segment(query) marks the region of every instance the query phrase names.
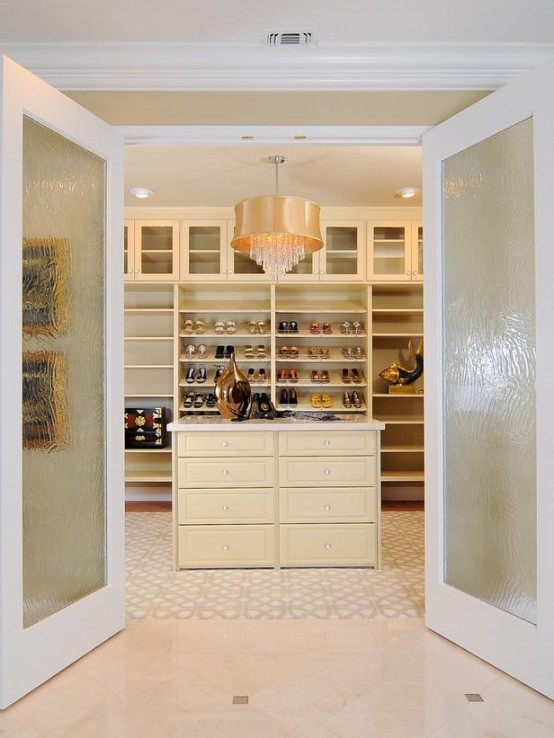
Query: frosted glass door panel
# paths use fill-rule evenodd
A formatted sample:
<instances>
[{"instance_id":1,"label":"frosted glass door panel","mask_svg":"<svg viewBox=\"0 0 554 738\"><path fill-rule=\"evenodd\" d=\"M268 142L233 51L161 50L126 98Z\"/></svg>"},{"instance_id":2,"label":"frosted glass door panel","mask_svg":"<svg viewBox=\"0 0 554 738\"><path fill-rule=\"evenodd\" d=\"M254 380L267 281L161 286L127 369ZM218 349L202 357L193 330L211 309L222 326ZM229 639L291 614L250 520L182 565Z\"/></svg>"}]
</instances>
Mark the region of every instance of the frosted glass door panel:
<instances>
[{"instance_id":1,"label":"frosted glass door panel","mask_svg":"<svg viewBox=\"0 0 554 738\"><path fill-rule=\"evenodd\" d=\"M536 623L536 553L537 547L536 510L535 294L533 132L532 119L525 120L445 160L443 165L444 269L444 434L445 576L447 584L527 621Z\"/></svg>"},{"instance_id":2,"label":"frosted glass door panel","mask_svg":"<svg viewBox=\"0 0 554 738\"><path fill-rule=\"evenodd\" d=\"M29 118L24 119L23 172L23 316L22 320L23 364L23 621L26 628L106 585L105 523L106 513L105 490L104 324L105 198L105 161Z\"/></svg>"}]
</instances>

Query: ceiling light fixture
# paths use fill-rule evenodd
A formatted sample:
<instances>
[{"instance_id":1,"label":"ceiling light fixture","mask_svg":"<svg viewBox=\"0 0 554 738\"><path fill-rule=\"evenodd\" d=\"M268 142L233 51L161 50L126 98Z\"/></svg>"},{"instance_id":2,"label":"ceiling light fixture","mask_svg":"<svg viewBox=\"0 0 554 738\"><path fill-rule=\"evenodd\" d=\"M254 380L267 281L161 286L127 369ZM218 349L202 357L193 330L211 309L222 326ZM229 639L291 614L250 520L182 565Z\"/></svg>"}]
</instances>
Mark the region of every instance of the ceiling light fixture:
<instances>
[{"instance_id":1,"label":"ceiling light fixture","mask_svg":"<svg viewBox=\"0 0 554 738\"><path fill-rule=\"evenodd\" d=\"M279 195L279 166L286 161L285 156L275 155L269 157L267 161L275 165L275 195L255 197L239 202L235 207L236 227L231 247L237 251L247 254L274 279L282 276L300 262L305 256L322 248L323 244L320 230L319 219L320 207L315 203L300 197Z\"/></svg>"},{"instance_id":2,"label":"ceiling light fixture","mask_svg":"<svg viewBox=\"0 0 554 738\"><path fill-rule=\"evenodd\" d=\"M128 191L135 197L141 199L147 198L153 195L154 191L148 188L142 187L137 187Z\"/></svg>"},{"instance_id":3,"label":"ceiling light fixture","mask_svg":"<svg viewBox=\"0 0 554 738\"><path fill-rule=\"evenodd\" d=\"M410 198L415 196L419 192L419 188L413 187L403 187L396 190L395 194L403 198Z\"/></svg>"}]
</instances>

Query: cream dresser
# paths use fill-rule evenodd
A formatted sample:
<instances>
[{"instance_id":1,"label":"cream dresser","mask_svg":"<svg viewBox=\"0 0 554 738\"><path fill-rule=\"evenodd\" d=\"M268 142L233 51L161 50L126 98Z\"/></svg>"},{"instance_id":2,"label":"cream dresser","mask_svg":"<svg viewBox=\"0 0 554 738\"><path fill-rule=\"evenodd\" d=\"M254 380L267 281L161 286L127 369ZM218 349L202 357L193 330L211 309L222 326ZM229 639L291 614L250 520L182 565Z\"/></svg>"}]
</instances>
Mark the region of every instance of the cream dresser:
<instances>
[{"instance_id":1,"label":"cream dresser","mask_svg":"<svg viewBox=\"0 0 554 738\"><path fill-rule=\"evenodd\" d=\"M174 459L173 497L175 568L304 567L366 566L378 568L380 560L379 440L382 423L365 419L347 421L261 420L234 422L220 418L182 418L167 427L175 434L177 453Z\"/></svg>"}]
</instances>

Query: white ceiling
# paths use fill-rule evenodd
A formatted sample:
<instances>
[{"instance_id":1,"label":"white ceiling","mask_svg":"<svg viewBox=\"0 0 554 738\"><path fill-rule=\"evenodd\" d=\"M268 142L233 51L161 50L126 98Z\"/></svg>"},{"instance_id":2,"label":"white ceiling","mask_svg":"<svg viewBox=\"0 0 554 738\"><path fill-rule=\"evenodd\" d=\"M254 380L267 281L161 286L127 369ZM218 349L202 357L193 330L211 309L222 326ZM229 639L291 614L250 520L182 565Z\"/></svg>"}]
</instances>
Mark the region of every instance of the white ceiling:
<instances>
[{"instance_id":1,"label":"white ceiling","mask_svg":"<svg viewBox=\"0 0 554 738\"><path fill-rule=\"evenodd\" d=\"M371 0L282 0L278 3L256 0L157 0L50 0L0 1L0 50L66 91L89 90L91 110L96 91L153 90L213 90L226 93L235 90L323 90L324 94L352 90L492 90L554 53L554 0L454 0L397 0L393 3ZM259 146L255 144L200 147L130 147L126 154L126 188L146 185L157 192L147 203L154 206L231 205L242 198L273 192L273 169L262 161L272 154L285 154L287 161L280 171L281 192L312 198L323 205L419 205L420 198L404 201L394 196L397 187L421 184L421 153L417 146L394 147L324 146L308 145ZM274 31L312 31L315 42L310 48L269 48L265 43L266 33ZM430 115L427 121L411 120L408 105L404 125L438 122ZM139 202L128 197L127 205Z\"/></svg>"}]
</instances>

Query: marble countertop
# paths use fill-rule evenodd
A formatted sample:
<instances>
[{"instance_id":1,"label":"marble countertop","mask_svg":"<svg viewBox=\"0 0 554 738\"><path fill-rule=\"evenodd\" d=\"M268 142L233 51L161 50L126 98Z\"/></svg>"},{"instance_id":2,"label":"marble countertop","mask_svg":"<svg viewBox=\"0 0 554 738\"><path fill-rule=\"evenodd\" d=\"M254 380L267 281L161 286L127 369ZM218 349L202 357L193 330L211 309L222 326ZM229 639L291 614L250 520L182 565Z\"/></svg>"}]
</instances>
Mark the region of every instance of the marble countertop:
<instances>
[{"instance_id":1,"label":"marble countertop","mask_svg":"<svg viewBox=\"0 0 554 738\"><path fill-rule=\"evenodd\" d=\"M168 424L166 429L172 432L187 431L218 431L249 432L262 430L277 431L281 430L296 431L312 431L331 430L335 431L360 430L368 431L381 430L385 429L385 424L381 421L363 416L350 416L343 418L338 416L333 420L324 420L313 415L306 417L305 413L296 417L277 418L273 420L257 419L247 420L238 422L220 417L208 416L186 416Z\"/></svg>"}]
</instances>

